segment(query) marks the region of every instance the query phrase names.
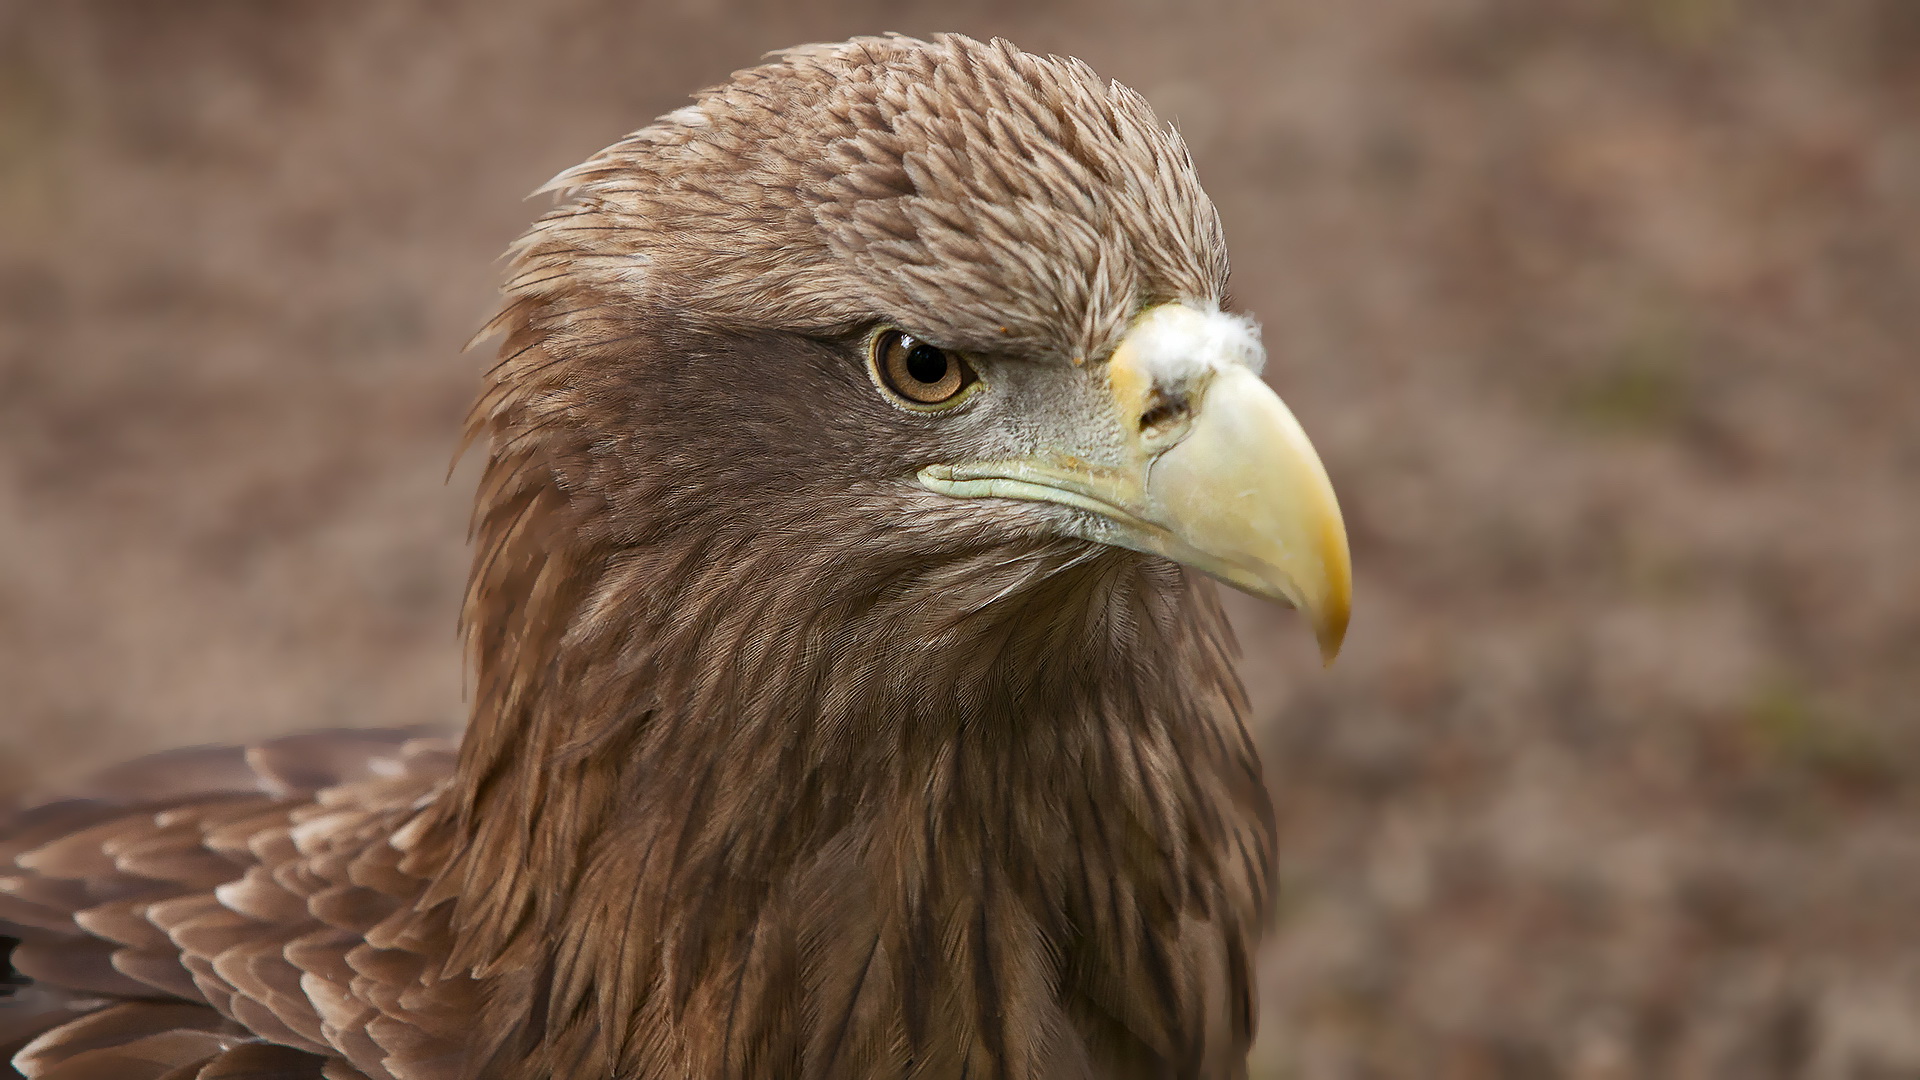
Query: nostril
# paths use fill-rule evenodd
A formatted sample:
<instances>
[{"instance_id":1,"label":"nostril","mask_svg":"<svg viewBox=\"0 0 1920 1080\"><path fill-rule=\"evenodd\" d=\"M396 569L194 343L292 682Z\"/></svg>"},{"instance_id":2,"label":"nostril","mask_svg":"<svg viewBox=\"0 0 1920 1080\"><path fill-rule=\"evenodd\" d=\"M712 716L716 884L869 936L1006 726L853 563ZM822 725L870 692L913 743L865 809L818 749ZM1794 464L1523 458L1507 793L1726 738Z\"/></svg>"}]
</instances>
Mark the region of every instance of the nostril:
<instances>
[{"instance_id":1,"label":"nostril","mask_svg":"<svg viewBox=\"0 0 1920 1080\"><path fill-rule=\"evenodd\" d=\"M1186 396L1167 396L1156 390L1147 409L1141 415L1139 425L1142 433L1151 433L1177 423L1184 419L1189 411Z\"/></svg>"}]
</instances>

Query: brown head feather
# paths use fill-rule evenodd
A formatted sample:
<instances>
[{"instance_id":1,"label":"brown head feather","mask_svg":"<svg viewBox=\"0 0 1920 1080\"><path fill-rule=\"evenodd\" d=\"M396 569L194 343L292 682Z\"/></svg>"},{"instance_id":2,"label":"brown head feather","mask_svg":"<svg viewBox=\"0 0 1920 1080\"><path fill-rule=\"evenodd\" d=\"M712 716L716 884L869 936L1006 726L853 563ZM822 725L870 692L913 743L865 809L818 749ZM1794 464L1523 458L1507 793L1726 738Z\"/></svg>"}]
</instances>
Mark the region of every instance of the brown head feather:
<instances>
[{"instance_id":1,"label":"brown head feather","mask_svg":"<svg viewBox=\"0 0 1920 1080\"><path fill-rule=\"evenodd\" d=\"M905 316L948 347L1049 358L1090 357L1108 350L1144 302L1221 298L1227 270L1221 227L1177 133L1157 122L1144 98L1074 60L1023 53L1010 44L943 35L928 43L894 36L788 49L553 179L547 187L565 198L516 245L509 304L494 327L511 331L534 309L543 313L545 333L593 338L619 317L601 306L674 312L695 325L818 333Z\"/></svg>"}]
</instances>

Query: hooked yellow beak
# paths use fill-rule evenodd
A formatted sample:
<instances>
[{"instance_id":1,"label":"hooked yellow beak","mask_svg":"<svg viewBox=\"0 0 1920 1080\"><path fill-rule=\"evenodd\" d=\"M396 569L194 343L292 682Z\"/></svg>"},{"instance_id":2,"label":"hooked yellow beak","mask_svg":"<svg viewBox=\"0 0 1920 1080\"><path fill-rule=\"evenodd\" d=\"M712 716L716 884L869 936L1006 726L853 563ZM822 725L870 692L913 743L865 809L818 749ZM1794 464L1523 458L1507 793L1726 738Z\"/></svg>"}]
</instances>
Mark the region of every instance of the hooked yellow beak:
<instances>
[{"instance_id":1,"label":"hooked yellow beak","mask_svg":"<svg viewBox=\"0 0 1920 1080\"><path fill-rule=\"evenodd\" d=\"M1328 664L1340 651L1351 611L1351 562L1342 516L1326 471L1294 415L1255 372L1262 353L1249 325L1235 317L1167 303L1143 313L1105 364L1108 388L1124 436L1123 461L1095 465L1078 456L928 467L919 474L926 487L960 497L998 497L1056 502L1094 512L1110 526L1100 540L1179 561L1257 595L1286 601L1307 616Z\"/></svg>"}]
</instances>

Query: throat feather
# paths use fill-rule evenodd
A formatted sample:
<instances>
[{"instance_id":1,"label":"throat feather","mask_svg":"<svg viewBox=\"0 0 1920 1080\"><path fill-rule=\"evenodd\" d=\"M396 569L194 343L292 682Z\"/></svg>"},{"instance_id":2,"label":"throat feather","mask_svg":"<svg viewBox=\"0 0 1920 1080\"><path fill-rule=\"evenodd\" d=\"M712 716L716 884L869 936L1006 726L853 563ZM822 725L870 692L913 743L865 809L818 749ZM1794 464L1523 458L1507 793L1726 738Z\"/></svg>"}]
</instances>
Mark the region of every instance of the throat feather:
<instances>
[{"instance_id":1,"label":"throat feather","mask_svg":"<svg viewBox=\"0 0 1920 1080\"><path fill-rule=\"evenodd\" d=\"M479 697L458 780L441 811L453 843L436 895L451 901L463 948L454 963L495 982L487 1030L504 1033L486 1075L829 1077L1134 1075L1102 1060L1173 1063L1244 1052L1245 1024L1216 1024L1205 1001L1232 997L1219 974L1241 964L1267 898L1271 816L1244 731L1227 630L1210 588L1170 564L1068 542L968 552L932 564L922 551L875 563L876 536L818 537L799 560L734 537L693 558L676 549L488 558L500 571L474 585ZM522 514L507 537L539 545L552 540Z\"/></svg>"}]
</instances>

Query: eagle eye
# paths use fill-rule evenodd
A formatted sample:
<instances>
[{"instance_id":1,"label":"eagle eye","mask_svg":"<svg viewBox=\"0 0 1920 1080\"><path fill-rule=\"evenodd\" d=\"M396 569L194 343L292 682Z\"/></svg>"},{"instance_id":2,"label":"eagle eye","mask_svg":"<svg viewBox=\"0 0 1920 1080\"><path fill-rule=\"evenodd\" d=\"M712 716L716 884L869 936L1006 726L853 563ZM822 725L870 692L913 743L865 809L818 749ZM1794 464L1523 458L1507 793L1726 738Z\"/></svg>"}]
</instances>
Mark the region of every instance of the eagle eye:
<instances>
[{"instance_id":1,"label":"eagle eye","mask_svg":"<svg viewBox=\"0 0 1920 1080\"><path fill-rule=\"evenodd\" d=\"M872 348L872 368L877 382L909 408L921 409L950 407L964 400L967 391L978 382L977 376L960 356L939 348L901 330L885 330L874 337Z\"/></svg>"}]
</instances>

